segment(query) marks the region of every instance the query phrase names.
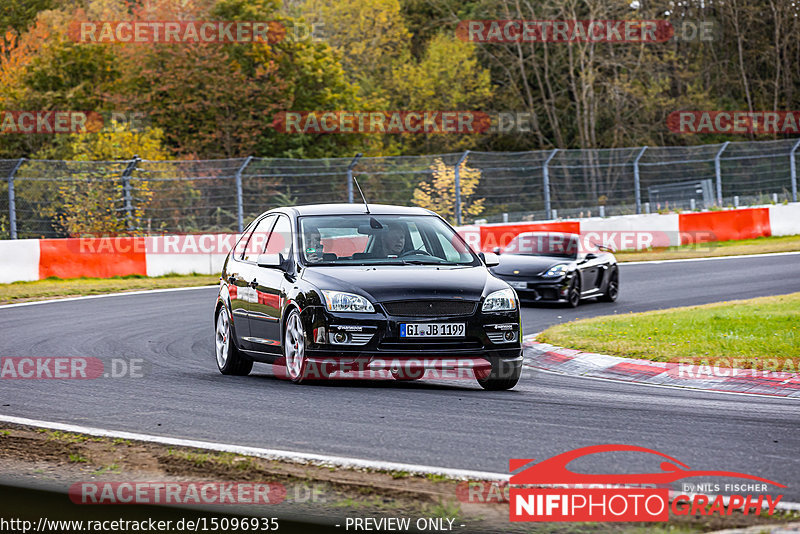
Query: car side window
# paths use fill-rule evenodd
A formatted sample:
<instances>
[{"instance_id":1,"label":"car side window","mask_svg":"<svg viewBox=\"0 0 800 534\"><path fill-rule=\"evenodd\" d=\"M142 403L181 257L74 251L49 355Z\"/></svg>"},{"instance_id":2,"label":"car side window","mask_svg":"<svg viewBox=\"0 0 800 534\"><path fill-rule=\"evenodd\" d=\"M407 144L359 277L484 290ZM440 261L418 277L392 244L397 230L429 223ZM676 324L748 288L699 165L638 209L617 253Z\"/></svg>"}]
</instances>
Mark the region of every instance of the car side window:
<instances>
[{"instance_id":1,"label":"car side window","mask_svg":"<svg viewBox=\"0 0 800 534\"><path fill-rule=\"evenodd\" d=\"M292 236L289 218L284 216L279 216L277 222L270 235L265 250L265 254L282 254L284 258L287 258L292 247Z\"/></svg>"},{"instance_id":2,"label":"car side window","mask_svg":"<svg viewBox=\"0 0 800 534\"><path fill-rule=\"evenodd\" d=\"M277 215L268 215L258 222L250 236L240 258L244 261L256 262L258 255L264 250L271 230Z\"/></svg>"},{"instance_id":3,"label":"car side window","mask_svg":"<svg viewBox=\"0 0 800 534\"><path fill-rule=\"evenodd\" d=\"M233 252L233 258L240 260L243 254L246 249L246 245L252 233L252 231L255 225L255 222L251 222L244 230L234 246Z\"/></svg>"}]
</instances>

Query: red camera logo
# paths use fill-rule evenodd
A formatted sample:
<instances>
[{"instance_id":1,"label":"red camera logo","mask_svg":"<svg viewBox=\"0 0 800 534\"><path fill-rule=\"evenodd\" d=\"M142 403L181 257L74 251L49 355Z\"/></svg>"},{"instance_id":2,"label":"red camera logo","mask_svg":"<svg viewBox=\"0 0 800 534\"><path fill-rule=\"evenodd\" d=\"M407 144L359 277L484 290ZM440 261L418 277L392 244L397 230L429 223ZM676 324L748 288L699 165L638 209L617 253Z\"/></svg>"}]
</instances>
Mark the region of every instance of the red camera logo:
<instances>
[{"instance_id":1,"label":"red camera logo","mask_svg":"<svg viewBox=\"0 0 800 534\"><path fill-rule=\"evenodd\" d=\"M712 501L707 495L678 495L670 506L668 485L682 479L692 477L730 477L759 482L763 484L726 485L726 487L749 489L751 485L765 491L767 485L786 487L778 483L764 478L732 471L694 470L676 459L657 451L637 446L611 444L586 447L567 452L531 465L534 460L510 460L511 471L527 465L525 469L511 476L509 484L510 521L518 522L599 521L616 522L623 521L668 522L670 509L679 515L687 509L696 510L702 515L729 515L735 507L747 512L753 505L753 495L729 495L726 501L721 494ZM572 461L591 454L608 452L638 452L655 455L665 459L660 463L661 472L633 474L587 474L571 472L566 466ZM758 497L759 512L762 501L767 503L771 516L782 496L763 495Z\"/></svg>"}]
</instances>

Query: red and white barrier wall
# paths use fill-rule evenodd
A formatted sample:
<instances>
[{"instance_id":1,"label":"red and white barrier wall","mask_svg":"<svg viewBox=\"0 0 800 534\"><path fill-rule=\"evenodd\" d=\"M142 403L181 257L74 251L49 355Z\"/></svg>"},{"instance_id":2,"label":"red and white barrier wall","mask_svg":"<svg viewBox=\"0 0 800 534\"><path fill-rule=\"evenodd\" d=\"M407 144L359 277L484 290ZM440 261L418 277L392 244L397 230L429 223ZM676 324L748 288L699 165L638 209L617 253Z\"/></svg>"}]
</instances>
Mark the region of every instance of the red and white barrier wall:
<instances>
[{"instance_id":1,"label":"red and white barrier wall","mask_svg":"<svg viewBox=\"0 0 800 534\"><path fill-rule=\"evenodd\" d=\"M173 273L182 274L214 274L220 272L225 256L236 241L236 234L201 234L176 236L23 240L0 240L0 283L48 278L105 277L132 275L156 276ZM585 241L610 246L617 250L672 246L687 243L746 239L764 236L800 235L800 202L786 205L705 212L635 215L601 218L463 226L458 231L475 250L491 251L496 247L503 247L519 233L534 231L554 231L580 234ZM337 244L326 244L326 250L333 250Z\"/></svg>"},{"instance_id":2,"label":"red and white barrier wall","mask_svg":"<svg viewBox=\"0 0 800 534\"><path fill-rule=\"evenodd\" d=\"M524 232L543 231L564 232L580 234L587 249L590 243L609 246L616 250L634 250L652 247L663 247L705 242L739 240L767 236L800 235L800 202L786 205L702 212L636 215L568 220L507 223L459 227L459 232L475 250L491 251L496 247L504 247L517 235Z\"/></svg>"}]
</instances>

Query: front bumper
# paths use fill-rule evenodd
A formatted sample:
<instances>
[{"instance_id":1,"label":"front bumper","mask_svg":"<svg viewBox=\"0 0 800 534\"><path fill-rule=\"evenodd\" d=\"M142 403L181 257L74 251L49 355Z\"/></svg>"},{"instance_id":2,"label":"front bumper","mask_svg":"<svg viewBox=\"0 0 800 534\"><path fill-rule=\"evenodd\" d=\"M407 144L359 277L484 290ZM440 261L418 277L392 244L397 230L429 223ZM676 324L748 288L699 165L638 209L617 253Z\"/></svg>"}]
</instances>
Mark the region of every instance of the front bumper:
<instances>
[{"instance_id":1,"label":"front bumper","mask_svg":"<svg viewBox=\"0 0 800 534\"><path fill-rule=\"evenodd\" d=\"M355 364L379 366L390 360L394 362L413 361L431 368L481 367L495 360L512 361L521 360L522 349L521 340L522 335L519 311L488 313L479 312L469 316L406 317L388 315L381 306L376 306L376 313L333 313L321 306L306 307L302 312L307 330L306 354L309 359L342 361L348 360ZM465 323L464 337L456 338L400 338L400 325L405 323ZM336 343L344 338L348 341Z\"/></svg>"},{"instance_id":2,"label":"front bumper","mask_svg":"<svg viewBox=\"0 0 800 534\"><path fill-rule=\"evenodd\" d=\"M566 276L559 280L550 280L523 278L516 278L497 276L510 284L516 291L521 301L530 302L544 301L551 302L566 302L568 298L569 289L571 281L571 276Z\"/></svg>"}]
</instances>

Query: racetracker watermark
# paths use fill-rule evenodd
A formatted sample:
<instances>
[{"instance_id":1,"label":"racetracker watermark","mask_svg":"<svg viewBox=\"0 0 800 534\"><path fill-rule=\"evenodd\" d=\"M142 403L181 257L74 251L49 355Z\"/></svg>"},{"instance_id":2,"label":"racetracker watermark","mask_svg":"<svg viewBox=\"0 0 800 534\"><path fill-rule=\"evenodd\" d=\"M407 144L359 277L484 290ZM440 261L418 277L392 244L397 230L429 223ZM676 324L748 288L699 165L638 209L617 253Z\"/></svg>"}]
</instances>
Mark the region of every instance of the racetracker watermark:
<instances>
[{"instance_id":1,"label":"racetracker watermark","mask_svg":"<svg viewBox=\"0 0 800 534\"><path fill-rule=\"evenodd\" d=\"M715 39L717 25L712 21L697 21L685 20L675 23L664 20L466 20L460 22L456 29L456 35L460 40L469 42L502 44L517 43L628 43L632 44L663 43L671 40L682 41L711 41Z\"/></svg>"},{"instance_id":2,"label":"racetracker watermark","mask_svg":"<svg viewBox=\"0 0 800 534\"><path fill-rule=\"evenodd\" d=\"M674 28L668 21L662 20L466 20L459 23L456 30L457 37L464 41L482 43L577 43L600 42L623 43L661 43L670 40L674 34Z\"/></svg>"},{"instance_id":3,"label":"racetracker watermark","mask_svg":"<svg viewBox=\"0 0 800 534\"><path fill-rule=\"evenodd\" d=\"M432 380L464 380L472 382L476 379L484 379L488 377L492 369L491 363L481 358L469 359L443 358L369 358L347 358L343 357L323 360L308 359L303 370L303 378L307 380L415 380L419 379ZM272 365L273 373L278 378L288 379L287 369L282 361ZM511 376L515 371L510 366L507 370L499 369L495 372L497 376ZM316 336L320 329L315 329Z\"/></svg>"},{"instance_id":4,"label":"racetracker watermark","mask_svg":"<svg viewBox=\"0 0 800 534\"><path fill-rule=\"evenodd\" d=\"M261 505L282 503L286 498L287 492L285 486L279 483L225 482L149 482L138 481L118 482L102 482L93 481L76 483L69 487L69 498L74 504L89 505L99 504L106 505L131 504L183 505L239 505L248 504Z\"/></svg>"},{"instance_id":5,"label":"racetracker watermark","mask_svg":"<svg viewBox=\"0 0 800 534\"><path fill-rule=\"evenodd\" d=\"M701 380L726 379L766 379L780 385L790 381L800 385L800 358L755 358L749 359L741 358L719 357L712 358L706 357L685 357L670 361L667 365L667 374L675 378Z\"/></svg>"},{"instance_id":6,"label":"racetracker watermark","mask_svg":"<svg viewBox=\"0 0 800 534\"><path fill-rule=\"evenodd\" d=\"M140 44L148 43L167 44L226 43L253 43L257 42L274 44L283 40L286 35L286 28L282 23L274 21L73 21L69 27L69 35L72 40L79 43L117 43Z\"/></svg>"},{"instance_id":7,"label":"racetracker watermark","mask_svg":"<svg viewBox=\"0 0 800 534\"><path fill-rule=\"evenodd\" d=\"M489 132L491 125L491 118L487 113L475 111L429 111L284 111L277 113L272 123L272 127L281 133L294 134L350 134L354 133L377 134L472 134Z\"/></svg>"},{"instance_id":8,"label":"racetracker watermark","mask_svg":"<svg viewBox=\"0 0 800 534\"><path fill-rule=\"evenodd\" d=\"M667 116L666 124L671 132L681 134L786 134L800 134L800 111L674 111Z\"/></svg>"},{"instance_id":9,"label":"racetracker watermark","mask_svg":"<svg viewBox=\"0 0 800 534\"><path fill-rule=\"evenodd\" d=\"M505 230L501 227L493 230L490 226L488 231L479 233L475 232L466 232L464 237L468 244L476 250L491 251L498 249L502 253L511 253L545 255L573 255L577 253L592 253L656 249L668 251L707 253L716 247L715 243L718 239L715 233L710 231L684 232L671 232L651 230L597 231L586 231L576 234L540 231L521 232L517 229Z\"/></svg>"},{"instance_id":10,"label":"racetracker watermark","mask_svg":"<svg viewBox=\"0 0 800 534\"><path fill-rule=\"evenodd\" d=\"M13 380L86 379L113 378L143 378L147 373L147 363L144 359L136 358L115 358L106 361L92 357L1 357L0 362L0 379Z\"/></svg>"},{"instance_id":11,"label":"racetracker watermark","mask_svg":"<svg viewBox=\"0 0 800 534\"><path fill-rule=\"evenodd\" d=\"M78 134L101 131L104 123L102 115L96 112L78 111L20 111L2 110L0 114L0 135L17 134Z\"/></svg>"}]
</instances>

